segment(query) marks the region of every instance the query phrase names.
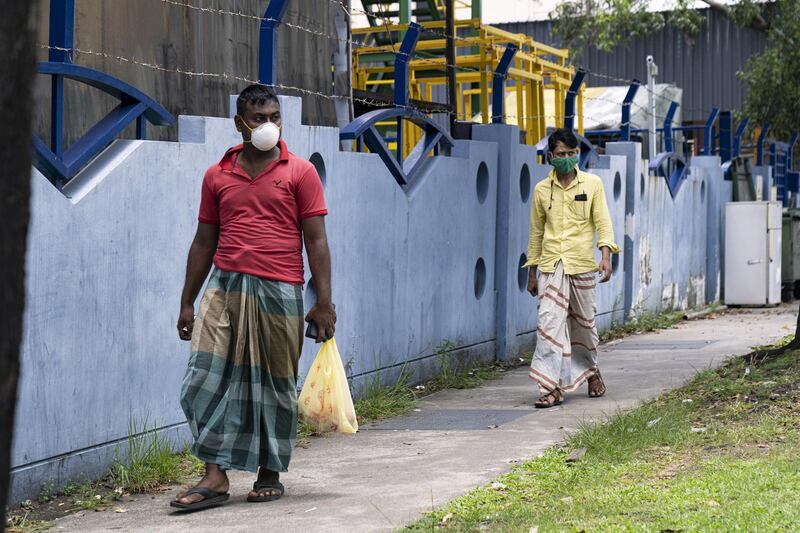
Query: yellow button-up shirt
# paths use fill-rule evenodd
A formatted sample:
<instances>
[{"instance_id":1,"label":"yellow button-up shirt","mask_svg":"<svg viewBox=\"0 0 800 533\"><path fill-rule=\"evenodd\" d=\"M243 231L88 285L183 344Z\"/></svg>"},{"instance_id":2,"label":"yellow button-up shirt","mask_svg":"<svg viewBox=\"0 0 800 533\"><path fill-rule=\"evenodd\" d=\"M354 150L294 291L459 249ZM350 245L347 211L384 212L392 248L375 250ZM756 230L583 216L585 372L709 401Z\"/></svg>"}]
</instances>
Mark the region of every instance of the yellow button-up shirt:
<instances>
[{"instance_id":1,"label":"yellow button-up shirt","mask_svg":"<svg viewBox=\"0 0 800 533\"><path fill-rule=\"evenodd\" d=\"M530 234L526 267L537 266L543 272L553 272L558 261L562 261L565 274L572 275L598 271L598 264L595 258L593 245L597 233L597 248L608 247L612 253L619 253L620 249L614 241L614 234L602 182L598 176L578 170L577 176L566 188L562 187L556 176L555 171L551 170L550 174L536 186L531 211Z\"/></svg>"}]
</instances>

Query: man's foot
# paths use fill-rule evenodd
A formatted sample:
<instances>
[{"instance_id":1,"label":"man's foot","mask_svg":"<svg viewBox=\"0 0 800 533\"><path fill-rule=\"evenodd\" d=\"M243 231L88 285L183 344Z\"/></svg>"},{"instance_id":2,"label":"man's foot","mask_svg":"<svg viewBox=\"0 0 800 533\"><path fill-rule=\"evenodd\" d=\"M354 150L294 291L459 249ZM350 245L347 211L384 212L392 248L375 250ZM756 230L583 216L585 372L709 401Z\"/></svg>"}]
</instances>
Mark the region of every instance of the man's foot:
<instances>
[{"instance_id":1,"label":"man's foot","mask_svg":"<svg viewBox=\"0 0 800 533\"><path fill-rule=\"evenodd\" d=\"M279 473L268 470L263 467L259 469L258 478L254 484L253 489L248 493L247 502L265 502L274 501L282 497L285 491L284 487L279 480Z\"/></svg>"},{"instance_id":2,"label":"man's foot","mask_svg":"<svg viewBox=\"0 0 800 533\"><path fill-rule=\"evenodd\" d=\"M588 395L593 398L601 397L605 394L607 390L601 375L599 369L595 369L595 374L588 378Z\"/></svg>"},{"instance_id":3,"label":"man's foot","mask_svg":"<svg viewBox=\"0 0 800 533\"><path fill-rule=\"evenodd\" d=\"M195 487L183 492L177 496L173 504L180 504L174 506L184 508L202 508L209 505L199 505L199 503L209 501L208 504L212 505L220 503L228 499L229 482L226 473L219 469L217 465L206 464L206 474Z\"/></svg>"},{"instance_id":4,"label":"man's foot","mask_svg":"<svg viewBox=\"0 0 800 533\"><path fill-rule=\"evenodd\" d=\"M560 388L557 388L552 391L541 396L533 405L537 408L547 408L563 404L563 394Z\"/></svg>"}]
</instances>

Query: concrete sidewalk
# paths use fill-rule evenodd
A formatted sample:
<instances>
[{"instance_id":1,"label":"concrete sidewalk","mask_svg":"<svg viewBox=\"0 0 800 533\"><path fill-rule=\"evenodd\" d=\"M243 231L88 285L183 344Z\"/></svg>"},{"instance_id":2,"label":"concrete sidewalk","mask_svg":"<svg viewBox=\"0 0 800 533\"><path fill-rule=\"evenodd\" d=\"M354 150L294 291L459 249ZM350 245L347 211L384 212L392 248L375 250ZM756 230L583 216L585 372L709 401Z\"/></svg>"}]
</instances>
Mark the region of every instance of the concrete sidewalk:
<instances>
[{"instance_id":1,"label":"concrete sidewalk","mask_svg":"<svg viewBox=\"0 0 800 533\"><path fill-rule=\"evenodd\" d=\"M610 392L601 399L588 399L585 389L568 397L561 407L534 411L532 404L537 394L524 368L512 371L503 378L471 390L447 390L421 400L415 413L366 428L356 435L313 439L310 448L297 450L290 472L282 477L288 495L275 503L249 504L244 499L253 482L252 474L231 473L231 500L223 507L186 515L172 513L167 501L179 491L178 487L160 496L139 496L103 512L88 512L57 520L55 530L83 532L118 531L168 532L341 531L388 531L411 522L426 512L509 470L516 463L536 455L560 440L582 420L599 418L680 385L698 371L721 363L729 355L747 353L752 345L770 343L794 331L797 309L794 305L765 310L741 310L716 318L682 323L675 329L631 337L602 346L598 357ZM126 508L126 513L114 513L116 507Z\"/></svg>"}]
</instances>

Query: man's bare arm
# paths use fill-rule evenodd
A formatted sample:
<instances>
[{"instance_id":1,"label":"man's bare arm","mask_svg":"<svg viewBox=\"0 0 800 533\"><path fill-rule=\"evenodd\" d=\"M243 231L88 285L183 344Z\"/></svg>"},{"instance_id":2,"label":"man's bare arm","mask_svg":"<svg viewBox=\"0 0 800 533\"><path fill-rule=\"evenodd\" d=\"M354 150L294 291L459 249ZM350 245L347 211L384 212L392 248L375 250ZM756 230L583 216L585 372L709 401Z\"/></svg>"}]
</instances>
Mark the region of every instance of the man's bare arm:
<instances>
[{"instance_id":1,"label":"man's bare arm","mask_svg":"<svg viewBox=\"0 0 800 533\"><path fill-rule=\"evenodd\" d=\"M214 255L217 247L219 231L219 226L210 224L199 223L196 234L194 238L188 255L185 280L181 298L181 309L177 326L180 338L184 340L191 340L194 320L194 303L205 280L211 268Z\"/></svg>"},{"instance_id":2,"label":"man's bare arm","mask_svg":"<svg viewBox=\"0 0 800 533\"><path fill-rule=\"evenodd\" d=\"M314 322L318 328L317 342L332 338L335 332L336 314L332 303L331 288L331 261L325 228L323 216L306 218L302 222L303 234L311 272L317 296L317 301L306 317L306 322Z\"/></svg>"}]
</instances>

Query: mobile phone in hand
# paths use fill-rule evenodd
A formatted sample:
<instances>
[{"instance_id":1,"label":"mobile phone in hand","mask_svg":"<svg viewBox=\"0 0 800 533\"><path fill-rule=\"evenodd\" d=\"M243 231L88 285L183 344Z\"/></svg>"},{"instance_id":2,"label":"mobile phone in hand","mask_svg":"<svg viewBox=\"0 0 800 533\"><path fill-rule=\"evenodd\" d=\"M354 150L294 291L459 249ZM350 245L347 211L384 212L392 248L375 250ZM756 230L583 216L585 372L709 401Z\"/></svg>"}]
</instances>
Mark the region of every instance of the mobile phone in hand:
<instances>
[{"instance_id":1,"label":"mobile phone in hand","mask_svg":"<svg viewBox=\"0 0 800 533\"><path fill-rule=\"evenodd\" d=\"M305 337L312 339L316 341L318 334L319 330L317 325L314 321L310 321L307 328L305 333ZM324 338L323 340L329 340Z\"/></svg>"}]
</instances>

